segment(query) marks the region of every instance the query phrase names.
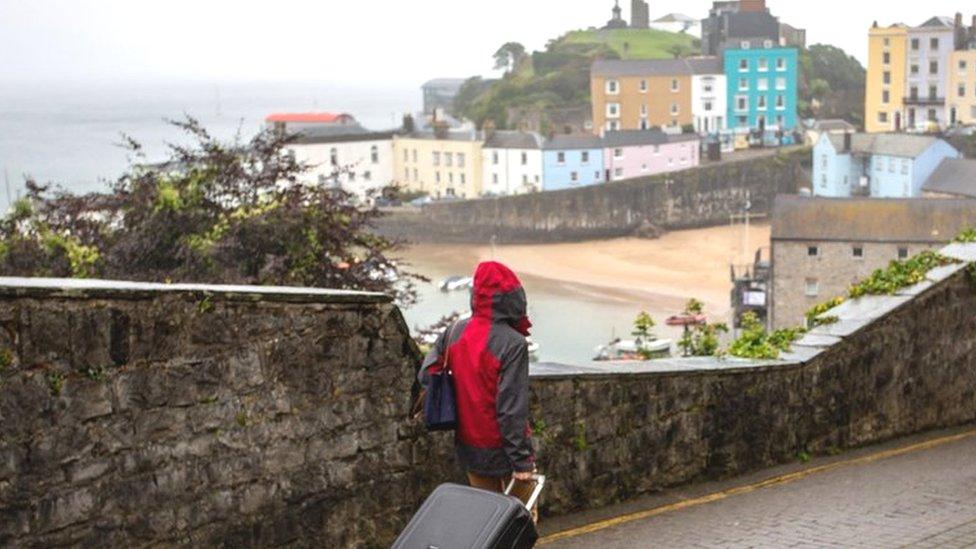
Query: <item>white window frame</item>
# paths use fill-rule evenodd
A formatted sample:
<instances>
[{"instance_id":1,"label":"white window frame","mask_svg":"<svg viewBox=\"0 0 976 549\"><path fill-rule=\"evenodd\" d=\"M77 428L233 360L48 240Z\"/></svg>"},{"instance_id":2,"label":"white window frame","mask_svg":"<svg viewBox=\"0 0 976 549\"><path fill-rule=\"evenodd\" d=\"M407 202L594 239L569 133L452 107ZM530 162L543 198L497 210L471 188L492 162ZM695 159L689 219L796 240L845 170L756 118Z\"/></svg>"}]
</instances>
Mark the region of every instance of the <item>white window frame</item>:
<instances>
[{"instance_id":1,"label":"white window frame","mask_svg":"<svg viewBox=\"0 0 976 549\"><path fill-rule=\"evenodd\" d=\"M608 79L605 84L605 91L607 95L618 95L620 91L619 81L615 79Z\"/></svg>"},{"instance_id":2,"label":"white window frame","mask_svg":"<svg viewBox=\"0 0 976 549\"><path fill-rule=\"evenodd\" d=\"M749 96L745 95L737 95L735 98L735 104L736 112L749 112Z\"/></svg>"},{"instance_id":3,"label":"white window frame","mask_svg":"<svg viewBox=\"0 0 976 549\"><path fill-rule=\"evenodd\" d=\"M616 159L623 159L624 157L623 148L613 148L613 158Z\"/></svg>"},{"instance_id":4,"label":"white window frame","mask_svg":"<svg viewBox=\"0 0 976 549\"><path fill-rule=\"evenodd\" d=\"M606 108L606 114L607 118L611 118L615 119L620 118L620 114L621 108L620 103L607 103Z\"/></svg>"},{"instance_id":5,"label":"white window frame","mask_svg":"<svg viewBox=\"0 0 976 549\"><path fill-rule=\"evenodd\" d=\"M804 293L805 297L818 297L820 292L819 280L815 278L807 278L805 280Z\"/></svg>"},{"instance_id":6,"label":"white window frame","mask_svg":"<svg viewBox=\"0 0 976 549\"><path fill-rule=\"evenodd\" d=\"M758 78L757 81L757 91L769 91L769 83L768 78Z\"/></svg>"},{"instance_id":7,"label":"white window frame","mask_svg":"<svg viewBox=\"0 0 976 549\"><path fill-rule=\"evenodd\" d=\"M767 58L759 57L757 64L757 72L769 72L769 63Z\"/></svg>"}]
</instances>

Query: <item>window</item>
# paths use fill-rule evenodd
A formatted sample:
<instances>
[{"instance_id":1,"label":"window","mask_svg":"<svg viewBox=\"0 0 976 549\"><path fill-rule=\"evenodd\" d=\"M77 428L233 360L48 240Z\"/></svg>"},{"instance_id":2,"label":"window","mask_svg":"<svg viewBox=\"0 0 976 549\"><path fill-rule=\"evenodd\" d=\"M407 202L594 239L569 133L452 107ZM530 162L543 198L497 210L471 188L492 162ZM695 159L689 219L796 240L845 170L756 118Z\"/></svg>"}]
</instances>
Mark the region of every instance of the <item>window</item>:
<instances>
[{"instance_id":1,"label":"window","mask_svg":"<svg viewBox=\"0 0 976 549\"><path fill-rule=\"evenodd\" d=\"M819 294L819 280L812 278L808 278L805 282L805 297L817 297Z\"/></svg>"},{"instance_id":2,"label":"window","mask_svg":"<svg viewBox=\"0 0 976 549\"><path fill-rule=\"evenodd\" d=\"M372 177L372 175L370 171L366 171L363 173L363 177L365 181L371 181Z\"/></svg>"},{"instance_id":3,"label":"window","mask_svg":"<svg viewBox=\"0 0 976 549\"><path fill-rule=\"evenodd\" d=\"M966 89L965 84L959 84L958 89L958 96L962 98L966 97Z\"/></svg>"},{"instance_id":4,"label":"window","mask_svg":"<svg viewBox=\"0 0 976 549\"><path fill-rule=\"evenodd\" d=\"M677 92L679 89L679 83L678 79L672 79L671 84L671 88L670 88L672 92Z\"/></svg>"},{"instance_id":5,"label":"window","mask_svg":"<svg viewBox=\"0 0 976 549\"><path fill-rule=\"evenodd\" d=\"M498 165L499 163L499 155L497 151L493 151L492 154L492 164L494 165Z\"/></svg>"},{"instance_id":6,"label":"window","mask_svg":"<svg viewBox=\"0 0 976 549\"><path fill-rule=\"evenodd\" d=\"M585 165L589 163L589 151L582 151L581 154L581 163Z\"/></svg>"},{"instance_id":7,"label":"window","mask_svg":"<svg viewBox=\"0 0 976 549\"><path fill-rule=\"evenodd\" d=\"M910 65L910 73L913 75L918 75L919 73L919 65L916 63L914 63ZM890 78L890 74L889 72L889 76ZM889 83L891 82L887 82L885 83Z\"/></svg>"},{"instance_id":8,"label":"window","mask_svg":"<svg viewBox=\"0 0 976 549\"><path fill-rule=\"evenodd\" d=\"M937 75L939 72L939 62L935 60L929 62L929 73L932 75Z\"/></svg>"},{"instance_id":9,"label":"window","mask_svg":"<svg viewBox=\"0 0 976 549\"><path fill-rule=\"evenodd\" d=\"M712 93L714 89L713 82L711 79L708 79L704 81L703 87L704 93Z\"/></svg>"},{"instance_id":10,"label":"window","mask_svg":"<svg viewBox=\"0 0 976 549\"><path fill-rule=\"evenodd\" d=\"M413 149L412 152L412 160L415 164L417 162L418 156L417 149Z\"/></svg>"},{"instance_id":11,"label":"window","mask_svg":"<svg viewBox=\"0 0 976 549\"><path fill-rule=\"evenodd\" d=\"M712 111L713 105L712 101L705 101L704 104L704 110L707 112Z\"/></svg>"},{"instance_id":12,"label":"window","mask_svg":"<svg viewBox=\"0 0 976 549\"><path fill-rule=\"evenodd\" d=\"M785 97L781 94L776 96L775 108L779 110L785 109Z\"/></svg>"},{"instance_id":13,"label":"window","mask_svg":"<svg viewBox=\"0 0 976 549\"><path fill-rule=\"evenodd\" d=\"M889 65L891 61L891 56L890 52L883 52L882 60L882 64Z\"/></svg>"},{"instance_id":14,"label":"window","mask_svg":"<svg viewBox=\"0 0 976 549\"><path fill-rule=\"evenodd\" d=\"M902 159L901 162L901 174L906 176L909 172L909 160L907 159Z\"/></svg>"},{"instance_id":15,"label":"window","mask_svg":"<svg viewBox=\"0 0 976 549\"><path fill-rule=\"evenodd\" d=\"M916 51L920 50L920 40L917 38L912 38L911 41L910 46L911 44L911 50Z\"/></svg>"},{"instance_id":16,"label":"window","mask_svg":"<svg viewBox=\"0 0 976 549\"><path fill-rule=\"evenodd\" d=\"M594 174L594 179L595 181L599 181L601 176L600 171L595 171Z\"/></svg>"},{"instance_id":17,"label":"window","mask_svg":"<svg viewBox=\"0 0 976 549\"><path fill-rule=\"evenodd\" d=\"M878 121L881 123L886 123L889 121L888 114L887 112L883 111L882 111L878 113Z\"/></svg>"},{"instance_id":18,"label":"window","mask_svg":"<svg viewBox=\"0 0 976 549\"><path fill-rule=\"evenodd\" d=\"M371 148L371 161L374 165L379 163L379 153L378 146L374 145Z\"/></svg>"},{"instance_id":19,"label":"window","mask_svg":"<svg viewBox=\"0 0 976 549\"><path fill-rule=\"evenodd\" d=\"M764 72L768 71L768 60L765 58L759 58L758 63L758 69L760 72Z\"/></svg>"},{"instance_id":20,"label":"window","mask_svg":"<svg viewBox=\"0 0 976 549\"><path fill-rule=\"evenodd\" d=\"M648 166L645 162L641 167L641 171L644 172L648 171Z\"/></svg>"},{"instance_id":21,"label":"window","mask_svg":"<svg viewBox=\"0 0 976 549\"><path fill-rule=\"evenodd\" d=\"M466 159L466 155L463 153L458 152L456 156L457 156L457 165L460 169L465 167Z\"/></svg>"},{"instance_id":22,"label":"window","mask_svg":"<svg viewBox=\"0 0 976 549\"><path fill-rule=\"evenodd\" d=\"M744 111L748 110L748 98L745 96L736 96L736 109L739 111Z\"/></svg>"},{"instance_id":23,"label":"window","mask_svg":"<svg viewBox=\"0 0 976 549\"><path fill-rule=\"evenodd\" d=\"M615 120L608 121L606 130L611 131L618 131L620 126L619 125L619 121Z\"/></svg>"},{"instance_id":24,"label":"window","mask_svg":"<svg viewBox=\"0 0 976 549\"><path fill-rule=\"evenodd\" d=\"M459 176L460 183L462 184L462 185L466 183L466 175L463 173L462 172Z\"/></svg>"},{"instance_id":25,"label":"window","mask_svg":"<svg viewBox=\"0 0 976 549\"><path fill-rule=\"evenodd\" d=\"M907 259L909 255L909 249L906 247L899 247L898 250L898 258L901 259Z\"/></svg>"},{"instance_id":26,"label":"window","mask_svg":"<svg viewBox=\"0 0 976 549\"><path fill-rule=\"evenodd\" d=\"M827 155L822 155L821 160L821 167L825 170L828 166L829 159Z\"/></svg>"},{"instance_id":27,"label":"window","mask_svg":"<svg viewBox=\"0 0 976 549\"><path fill-rule=\"evenodd\" d=\"M749 70L749 64L747 59L741 59L739 62L739 71L741 72L745 72Z\"/></svg>"},{"instance_id":28,"label":"window","mask_svg":"<svg viewBox=\"0 0 976 549\"><path fill-rule=\"evenodd\" d=\"M615 148L613 152L614 157L615 159L619 159L623 158L623 149L621 148Z\"/></svg>"},{"instance_id":29,"label":"window","mask_svg":"<svg viewBox=\"0 0 976 549\"><path fill-rule=\"evenodd\" d=\"M642 117L646 117L648 113L648 109L646 104L642 104L640 107L640 116Z\"/></svg>"},{"instance_id":30,"label":"window","mask_svg":"<svg viewBox=\"0 0 976 549\"><path fill-rule=\"evenodd\" d=\"M330 162L332 166L338 166L339 162L338 157L338 152L336 148L331 148L330 151Z\"/></svg>"},{"instance_id":31,"label":"window","mask_svg":"<svg viewBox=\"0 0 976 549\"><path fill-rule=\"evenodd\" d=\"M570 175L570 178L572 182L577 182L578 180L578 174L576 171L572 171Z\"/></svg>"},{"instance_id":32,"label":"window","mask_svg":"<svg viewBox=\"0 0 976 549\"><path fill-rule=\"evenodd\" d=\"M911 100L917 100L918 98L918 87L916 86L911 86L909 95Z\"/></svg>"},{"instance_id":33,"label":"window","mask_svg":"<svg viewBox=\"0 0 976 549\"><path fill-rule=\"evenodd\" d=\"M740 48L745 50L750 49L751 45L749 41L747 40L744 40L740 41Z\"/></svg>"},{"instance_id":34,"label":"window","mask_svg":"<svg viewBox=\"0 0 976 549\"><path fill-rule=\"evenodd\" d=\"M937 117L937 113L936 109L928 109L928 121L931 122L936 122L938 121Z\"/></svg>"},{"instance_id":35,"label":"window","mask_svg":"<svg viewBox=\"0 0 976 549\"><path fill-rule=\"evenodd\" d=\"M523 185L528 184L528 175L524 174L523 173L522 180Z\"/></svg>"},{"instance_id":36,"label":"window","mask_svg":"<svg viewBox=\"0 0 976 549\"><path fill-rule=\"evenodd\" d=\"M882 157L876 157L874 162L875 166L875 171L880 172L884 171L884 158Z\"/></svg>"},{"instance_id":37,"label":"window","mask_svg":"<svg viewBox=\"0 0 976 549\"><path fill-rule=\"evenodd\" d=\"M883 45L886 47L890 46L890 38L886 38L888 37L884 38L883 39Z\"/></svg>"},{"instance_id":38,"label":"window","mask_svg":"<svg viewBox=\"0 0 976 549\"><path fill-rule=\"evenodd\" d=\"M737 126L740 127L747 127L748 125L748 118L745 116L738 116L736 119Z\"/></svg>"},{"instance_id":39,"label":"window","mask_svg":"<svg viewBox=\"0 0 976 549\"><path fill-rule=\"evenodd\" d=\"M864 250L863 246L857 245L856 245L852 247L852 254L854 258L863 258L864 256Z\"/></svg>"},{"instance_id":40,"label":"window","mask_svg":"<svg viewBox=\"0 0 976 549\"><path fill-rule=\"evenodd\" d=\"M776 79L776 89L779 90L785 90L787 86L787 83L785 78L779 77L777 78Z\"/></svg>"},{"instance_id":41,"label":"window","mask_svg":"<svg viewBox=\"0 0 976 549\"><path fill-rule=\"evenodd\" d=\"M675 116L679 114L679 105L676 103L672 103L670 111L672 116Z\"/></svg>"},{"instance_id":42,"label":"window","mask_svg":"<svg viewBox=\"0 0 976 549\"><path fill-rule=\"evenodd\" d=\"M565 152L558 152L557 155L557 163L561 165L565 164Z\"/></svg>"},{"instance_id":43,"label":"window","mask_svg":"<svg viewBox=\"0 0 976 549\"><path fill-rule=\"evenodd\" d=\"M819 248L816 246L808 246L808 250L807 250L809 258L810 257L817 257L819 254Z\"/></svg>"},{"instance_id":44,"label":"window","mask_svg":"<svg viewBox=\"0 0 976 549\"><path fill-rule=\"evenodd\" d=\"M641 80L640 83L640 92L646 92L648 91L648 87L647 80Z\"/></svg>"},{"instance_id":45,"label":"window","mask_svg":"<svg viewBox=\"0 0 976 549\"><path fill-rule=\"evenodd\" d=\"M786 59L784 58L777 58L776 63L776 70L779 71L785 71L786 69Z\"/></svg>"},{"instance_id":46,"label":"window","mask_svg":"<svg viewBox=\"0 0 976 549\"><path fill-rule=\"evenodd\" d=\"M660 146L658 145L654 145L653 148L653 152L655 155L659 155L660 153Z\"/></svg>"},{"instance_id":47,"label":"window","mask_svg":"<svg viewBox=\"0 0 976 549\"><path fill-rule=\"evenodd\" d=\"M740 78L739 81L739 90L742 91L748 91L749 89L749 82L747 78Z\"/></svg>"},{"instance_id":48,"label":"window","mask_svg":"<svg viewBox=\"0 0 976 549\"><path fill-rule=\"evenodd\" d=\"M777 115L775 119L776 123L779 128L784 128L785 126L785 120L783 116L781 115Z\"/></svg>"},{"instance_id":49,"label":"window","mask_svg":"<svg viewBox=\"0 0 976 549\"><path fill-rule=\"evenodd\" d=\"M492 174L492 183L494 184L498 184L499 180L497 172L496 174Z\"/></svg>"},{"instance_id":50,"label":"window","mask_svg":"<svg viewBox=\"0 0 976 549\"><path fill-rule=\"evenodd\" d=\"M773 46L773 41L768 39L765 39L763 43L763 47L766 49L771 49Z\"/></svg>"},{"instance_id":51,"label":"window","mask_svg":"<svg viewBox=\"0 0 976 549\"><path fill-rule=\"evenodd\" d=\"M884 71L883 74L883 83L886 84L890 84L891 82L891 72L889 71Z\"/></svg>"},{"instance_id":52,"label":"window","mask_svg":"<svg viewBox=\"0 0 976 549\"><path fill-rule=\"evenodd\" d=\"M888 90L883 90L882 93L882 103L886 104L891 102L890 101L890 91Z\"/></svg>"},{"instance_id":53,"label":"window","mask_svg":"<svg viewBox=\"0 0 976 549\"><path fill-rule=\"evenodd\" d=\"M934 50L938 50L940 46L940 42L938 37L934 37L930 39L930 49Z\"/></svg>"},{"instance_id":54,"label":"window","mask_svg":"<svg viewBox=\"0 0 976 549\"><path fill-rule=\"evenodd\" d=\"M894 173L895 171L895 160L893 157L889 157L888 160L888 172L890 173Z\"/></svg>"},{"instance_id":55,"label":"window","mask_svg":"<svg viewBox=\"0 0 976 549\"><path fill-rule=\"evenodd\" d=\"M619 93L619 84L617 80L608 80L606 83L606 93L609 94L615 95Z\"/></svg>"},{"instance_id":56,"label":"window","mask_svg":"<svg viewBox=\"0 0 976 549\"><path fill-rule=\"evenodd\" d=\"M759 109L763 109L767 108L767 100L765 95L760 95L757 99L757 108Z\"/></svg>"},{"instance_id":57,"label":"window","mask_svg":"<svg viewBox=\"0 0 976 549\"><path fill-rule=\"evenodd\" d=\"M453 172L449 172L448 175L448 180L450 184L453 184L454 182L454 176Z\"/></svg>"},{"instance_id":58,"label":"window","mask_svg":"<svg viewBox=\"0 0 976 549\"><path fill-rule=\"evenodd\" d=\"M403 152L403 160L405 163L409 161L409 151L408 149L404 149Z\"/></svg>"},{"instance_id":59,"label":"window","mask_svg":"<svg viewBox=\"0 0 976 549\"><path fill-rule=\"evenodd\" d=\"M521 154L521 165L525 166L528 162L527 154L528 153L523 151Z\"/></svg>"},{"instance_id":60,"label":"window","mask_svg":"<svg viewBox=\"0 0 976 549\"><path fill-rule=\"evenodd\" d=\"M607 116L611 118L615 118L619 117L620 107L619 103L607 103Z\"/></svg>"},{"instance_id":61,"label":"window","mask_svg":"<svg viewBox=\"0 0 976 549\"><path fill-rule=\"evenodd\" d=\"M442 182L441 181L441 174L438 170L438 172L435 172L435 181L438 183Z\"/></svg>"},{"instance_id":62,"label":"window","mask_svg":"<svg viewBox=\"0 0 976 549\"><path fill-rule=\"evenodd\" d=\"M418 171L415 167L413 170L413 179L414 181L418 181L419 179L418 175Z\"/></svg>"},{"instance_id":63,"label":"window","mask_svg":"<svg viewBox=\"0 0 976 549\"><path fill-rule=\"evenodd\" d=\"M441 157L441 153L436 151L432 153L432 161L434 166L438 166L440 165Z\"/></svg>"},{"instance_id":64,"label":"window","mask_svg":"<svg viewBox=\"0 0 976 549\"><path fill-rule=\"evenodd\" d=\"M619 178L623 176L623 168L618 167L614 169L614 176L615 178Z\"/></svg>"},{"instance_id":65,"label":"window","mask_svg":"<svg viewBox=\"0 0 976 549\"><path fill-rule=\"evenodd\" d=\"M761 78L757 80L757 89L760 91L767 91L768 89L768 79L764 78Z\"/></svg>"},{"instance_id":66,"label":"window","mask_svg":"<svg viewBox=\"0 0 976 549\"><path fill-rule=\"evenodd\" d=\"M404 180L409 180L410 178L410 172L408 168L405 168L404 171Z\"/></svg>"},{"instance_id":67,"label":"window","mask_svg":"<svg viewBox=\"0 0 976 549\"><path fill-rule=\"evenodd\" d=\"M453 167L453 163L454 157L453 153L449 152L445 152L444 155L445 165L448 167Z\"/></svg>"}]
</instances>

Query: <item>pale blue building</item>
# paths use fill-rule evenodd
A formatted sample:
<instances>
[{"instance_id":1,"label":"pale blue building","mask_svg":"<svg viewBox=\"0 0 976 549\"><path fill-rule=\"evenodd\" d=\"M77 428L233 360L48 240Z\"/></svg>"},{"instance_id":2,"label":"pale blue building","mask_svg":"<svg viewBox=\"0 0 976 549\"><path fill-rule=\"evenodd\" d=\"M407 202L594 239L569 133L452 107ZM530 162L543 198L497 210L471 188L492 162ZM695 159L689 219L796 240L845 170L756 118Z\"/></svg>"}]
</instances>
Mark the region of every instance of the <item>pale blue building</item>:
<instances>
[{"instance_id":1,"label":"pale blue building","mask_svg":"<svg viewBox=\"0 0 976 549\"><path fill-rule=\"evenodd\" d=\"M598 136L575 135L556 135L543 145L543 191L573 188L601 183L607 180L604 171L603 144Z\"/></svg>"},{"instance_id":2,"label":"pale blue building","mask_svg":"<svg viewBox=\"0 0 976 549\"><path fill-rule=\"evenodd\" d=\"M798 123L798 51L794 48L784 48L769 39L763 40L742 40L738 47L724 50L724 67L727 83L727 121L729 129L741 132L760 130L771 133L779 131L790 132L796 128Z\"/></svg>"},{"instance_id":3,"label":"pale blue building","mask_svg":"<svg viewBox=\"0 0 976 549\"><path fill-rule=\"evenodd\" d=\"M834 197L867 196L882 198L912 198L922 196L922 187L943 160L961 158L961 153L943 140L929 136L913 134L825 134L821 135L813 150L813 194L817 196Z\"/></svg>"}]
</instances>

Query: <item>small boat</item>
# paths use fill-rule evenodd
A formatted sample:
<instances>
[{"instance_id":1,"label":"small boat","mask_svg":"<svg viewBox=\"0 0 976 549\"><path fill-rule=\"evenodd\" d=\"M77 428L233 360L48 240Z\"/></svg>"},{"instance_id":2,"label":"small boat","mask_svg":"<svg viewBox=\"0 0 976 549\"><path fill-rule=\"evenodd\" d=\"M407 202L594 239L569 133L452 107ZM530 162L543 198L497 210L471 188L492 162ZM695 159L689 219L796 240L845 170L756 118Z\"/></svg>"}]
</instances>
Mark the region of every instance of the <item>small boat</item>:
<instances>
[{"instance_id":1,"label":"small boat","mask_svg":"<svg viewBox=\"0 0 976 549\"><path fill-rule=\"evenodd\" d=\"M675 315L668 318L665 322L667 326L685 326L704 325L707 321L706 316L702 314L683 314L679 315Z\"/></svg>"},{"instance_id":2,"label":"small boat","mask_svg":"<svg viewBox=\"0 0 976 549\"><path fill-rule=\"evenodd\" d=\"M446 292L467 289L471 288L473 285L473 277L452 276L443 280L439 285L440 290Z\"/></svg>"},{"instance_id":3,"label":"small boat","mask_svg":"<svg viewBox=\"0 0 976 549\"><path fill-rule=\"evenodd\" d=\"M658 358L666 358L671 356L672 339L655 339L644 343L639 340L628 340L616 339L607 344L596 347L597 354L593 360L598 361L637 361ZM648 356L642 356L642 351Z\"/></svg>"}]
</instances>

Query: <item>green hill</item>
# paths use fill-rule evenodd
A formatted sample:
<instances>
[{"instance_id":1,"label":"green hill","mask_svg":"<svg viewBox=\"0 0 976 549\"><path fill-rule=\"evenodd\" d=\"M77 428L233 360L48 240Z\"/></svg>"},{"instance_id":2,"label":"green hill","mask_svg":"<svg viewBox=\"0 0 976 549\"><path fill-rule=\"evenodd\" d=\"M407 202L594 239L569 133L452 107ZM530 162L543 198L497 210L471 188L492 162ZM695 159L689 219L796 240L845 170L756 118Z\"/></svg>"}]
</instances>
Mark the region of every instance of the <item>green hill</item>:
<instances>
[{"instance_id":1,"label":"green hill","mask_svg":"<svg viewBox=\"0 0 976 549\"><path fill-rule=\"evenodd\" d=\"M649 29L602 29L598 30L590 30L572 31L562 37L560 41L567 44L603 44L609 46L623 59L649 59L691 55L699 50L700 45L698 40L689 35Z\"/></svg>"},{"instance_id":2,"label":"green hill","mask_svg":"<svg viewBox=\"0 0 976 549\"><path fill-rule=\"evenodd\" d=\"M463 87L456 101L454 112L474 121L480 126L490 120L499 130L514 125L508 118L511 109L516 108L539 113L541 120L546 121L554 111L568 109L588 109L590 101L590 67L594 59L642 59L665 58L694 54L698 47L697 40L687 35L654 30L617 29L573 31L549 42L544 50L525 55L510 72L500 79L489 83L474 77Z\"/></svg>"}]
</instances>

